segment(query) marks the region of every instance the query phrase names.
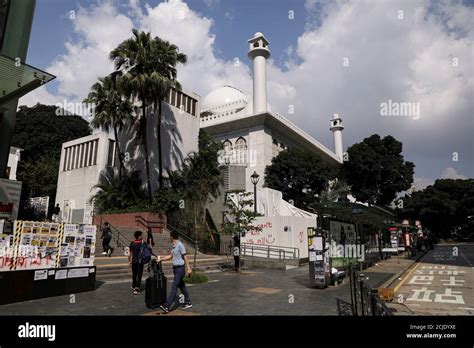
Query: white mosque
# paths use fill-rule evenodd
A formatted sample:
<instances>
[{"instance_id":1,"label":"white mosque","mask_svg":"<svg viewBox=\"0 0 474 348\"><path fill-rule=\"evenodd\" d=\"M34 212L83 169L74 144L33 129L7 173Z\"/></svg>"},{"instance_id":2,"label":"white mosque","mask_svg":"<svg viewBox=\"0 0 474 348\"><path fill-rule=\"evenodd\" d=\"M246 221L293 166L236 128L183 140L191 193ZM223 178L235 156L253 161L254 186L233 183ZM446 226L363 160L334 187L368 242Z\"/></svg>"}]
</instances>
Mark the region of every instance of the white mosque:
<instances>
[{"instance_id":1,"label":"white mosque","mask_svg":"<svg viewBox=\"0 0 474 348\"><path fill-rule=\"evenodd\" d=\"M267 102L267 88L266 61L270 56L269 43L262 33L258 32L250 39L248 56L253 65L253 93L251 97L233 86L223 86L209 93L203 100L195 93L171 89L162 106L164 114L162 128L163 154L164 169L179 170L184 159L190 151L197 151L199 128L203 129L216 140L224 143L224 152L220 158L224 174L224 190L243 189L251 192L255 189L251 177L255 172L259 177L257 188L257 211L262 215L255 222L263 227L261 232L250 234L243 239L243 243L278 246L284 250L298 250L298 258L307 257L306 228L316 224L316 215L297 208L282 199L282 193L265 187L264 177L265 169L279 152L290 147L300 148L316 154L329 163L342 163L343 154L342 137L342 119L336 114L331 118L330 128L334 136L334 151L330 150L285 117L272 111ZM90 223L93 206L89 200L96 191L95 186L106 168L117 168L118 162L115 158L115 140L112 134L96 130L93 135L63 143L60 163L56 201L61 207L63 221L78 223ZM130 155L130 160L125 163L128 169L144 170L144 157L130 130L126 128L119 137L122 152ZM152 189L157 190L158 169L156 148L156 117L148 121L147 132ZM217 204L208 207L208 211L216 226L220 226L223 218L222 213L225 193Z\"/></svg>"},{"instance_id":2,"label":"white mosque","mask_svg":"<svg viewBox=\"0 0 474 348\"><path fill-rule=\"evenodd\" d=\"M249 247L242 250L243 254L251 253L253 255L261 253L263 257L281 257L283 252L287 258L304 258L308 257L307 238L307 228L316 226L316 215L302 210L283 200L282 193L265 187L264 176L266 166L270 165L273 158L281 151L291 147L295 147L310 151L330 163L342 163L343 157L342 134L343 127L341 118L335 113L331 119L330 128L334 136L334 153L285 117L272 111L267 102L267 88L266 61L270 57L269 42L262 33L258 32L249 41L248 57L253 62L253 93L252 98L233 86L223 86L209 93L201 102L200 127L225 145L222 161L224 165L225 190L244 189L252 193L254 186L252 175L258 174L260 178L257 184L257 211L264 216L257 218L254 223L262 227L262 231L249 233L241 239L243 244ZM264 248L251 248L255 245L273 246L274 255L267 254ZM215 221L217 215L211 213Z\"/></svg>"},{"instance_id":3,"label":"white mosque","mask_svg":"<svg viewBox=\"0 0 474 348\"><path fill-rule=\"evenodd\" d=\"M225 154L224 161L234 168L229 173L229 187L235 187L232 182L240 181L245 176L245 188L249 191L254 190L250 177L255 172L263 178L265 168L279 152L290 147L297 147L313 152L328 162L341 163L343 154L342 139L342 119L336 114L332 117L330 130L334 133L334 140L335 152L331 151L285 117L272 111L267 102L267 88L266 61L270 56L269 43L262 33L258 32L250 39L248 56L253 64L253 97L232 86L223 86L209 93L201 102L200 127L224 144ZM264 180L260 179L257 187L264 187Z\"/></svg>"}]
</instances>

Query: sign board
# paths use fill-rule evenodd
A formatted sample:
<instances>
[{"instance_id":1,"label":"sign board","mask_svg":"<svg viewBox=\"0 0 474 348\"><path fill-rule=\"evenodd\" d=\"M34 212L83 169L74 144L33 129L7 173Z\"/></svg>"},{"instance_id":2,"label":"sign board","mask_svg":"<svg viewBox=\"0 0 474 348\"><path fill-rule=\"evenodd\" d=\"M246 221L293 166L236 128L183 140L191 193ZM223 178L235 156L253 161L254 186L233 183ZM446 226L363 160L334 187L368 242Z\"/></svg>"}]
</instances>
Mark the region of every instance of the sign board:
<instances>
[{"instance_id":1,"label":"sign board","mask_svg":"<svg viewBox=\"0 0 474 348\"><path fill-rule=\"evenodd\" d=\"M308 249L309 268L310 284L311 287L327 287L330 275L329 272L329 261L326 255L325 244L325 239L321 230L319 230L313 227L307 227Z\"/></svg>"},{"instance_id":2,"label":"sign board","mask_svg":"<svg viewBox=\"0 0 474 348\"><path fill-rule=\"evenodd\" d=\"M44 213L46 217L47 215L48 217L49 197L50 196L47 196L43 197L33 197L29 199L29 202L30 206L34 207L35 211L38 213Z\"/></svg>"}]
</instances>

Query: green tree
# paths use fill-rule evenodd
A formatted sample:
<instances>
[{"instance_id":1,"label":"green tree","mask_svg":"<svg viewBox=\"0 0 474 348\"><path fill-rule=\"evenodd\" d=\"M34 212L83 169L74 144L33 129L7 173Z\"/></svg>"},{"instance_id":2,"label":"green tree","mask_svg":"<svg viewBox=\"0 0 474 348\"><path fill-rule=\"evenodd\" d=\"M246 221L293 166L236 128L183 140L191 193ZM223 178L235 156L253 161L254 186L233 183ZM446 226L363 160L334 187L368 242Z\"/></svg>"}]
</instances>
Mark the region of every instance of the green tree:
<instances>
[{"instance_id":1,"label":"green tree","mask_svg":"<svg viewBox=\"0 0 474 348\"><path fill-rule=\"evenodd\" d=\"M319 200L318 197L322 190L327 189L329 181L335 179L337 172L337 168L325 162L318 156L312 153L296 148L291 148L281 152L277 156L272 159L272 164L265 169L265 182L268 187L274 189L281 191L285 200L292 200L294 205L303 209L307 208Z\"/></svg>"},{"instance_id":2,"label":"green tree","mask_svg":"<svg viewBox=\"0 0 474 348\"><path fill-rule=\"evenodd\" d=\"M351 189L352 194L357 200L368 203L370 205L387 205L395 198L397 193L409 189L413 181L414 167L414 163L404 160L402 153L402 143L389 135L381 139L379 135L375 134L348 148L348 160L343 163L343 171L345 179Z\"/></svg>"},{"instance_id":3,"label":"green tree","mask_svg":"<svg viewBox=\"0 0 474 348\"><path fill-rule=\"evenodd\" d=\"M132 171L128 173L124 173L122 177L118 177L113 170L109 169L102 172L99 179L99 183L93 187L97 189L97 191L91 198L91 203L93 200L95 208L96 206L100 213L105 213L128 209L146 208L146 205L144 201L144 193L141 188L142 184L140 177L140 173L137 171Z\"/></svg>"},{"instance_id":4,"label":"green tree","mask_svg":"<svg viewBox=\"0 0 474 348\"><path fill-rule=\"evenodd\" d=\"M181 193L185 203L186 210L177 214L180 215L186 214L192 221L195 241L197 245L199 234L207 232L205 216L205 207L209 200L216 197L218 193L218 188L222 178L221 172L219 168L218 154L222 147L220 143L215 142L205 131L200 130L198 152L191 152L184 161L182 168L179 172L170 172L169 179L171 188ZM194 259L196 259L196 249ZM212 233L210 235L212 240Z\"/></svg>"},{"instance_id":5,"label":"green tree","mask_svg":"<svg viewBox=\"0 0 474 348\"><path fill-rule=\"evenodd\" d=\"M125 171L122 154L121 154L118 134L123 128L128 120L129 122L132 117L133 107L132 103L127 99L123 98L122 93L117 80L118 74L113 74L103 77L99 77L97 82L91 87L91 91L83 102L94 104L93 117L91 122L91 126L96 127L101 127L107 132L111 127L114 131L115 141L115 147L116 157L119 161L119 178L122 178L122 171Z\"/></svg>"},{"instance_id":6,"label":"green tree","mask_svg":"<svg viewBox=\"0 0 474 348\"><path fill-rule=\"evenodd\" d=\"M255 213L252 207L254 202L252 198L253 193L242 190L232 190L227 193L227 198L225 204L226 208L224 212L225 218L222 228L223 233L231 235L237 235L239 236L243 233L249 232L253 230L261 230L261 227L252 224L254 223L256 217L261 216L257 213Z\"/></svg>"},{"instance_id":7,"label":"green tree","mask_svg":"<svg viewBox=\"0 0 474 348\"><path fill-rule=\"evenodd\" d=\"M153 41L154 45L154 49L153 56L155 57L157 66L151 75L155 84L157 93L154 102L154 111L158 110L158 116L156 133L158 145L158 154L159 158L158 162L159 166L159 187L163 189L163 161L161 127L163 120L162 104L170 89L173 88L180 90L181 86L177 79L177 73L176 66L178 63L185 64L187 61L187 55L180 53L177 46L159 38L160 37L155 37Z\"/></svg>"},{"instance_id":8,"label":"green tree","mask_svg":"<svg viewBox=\"0 0 474 348\"><path fill-rule=\"evenodd\" d=\"M121 72L122 85L127 96L141 101L142 115L138 120L145 156L147 189L149 197L151 197L150 173L147 139L146 134L148 118L147 110L148 106L153 106L154 112L158 109L157 131L159 164L159 186L163 187L162 149L161 138L161 122L162 114L161 105L170 87L181 88L176 78L177 73L175 68L177 64L186 62L186 56L178 51L177 47L157 37L152 38L150 34L133 28L133 37L121 42L110 54L110 58L114 61L115 69Z\"/></svg>"},{"instance_id":9,"label":"green tree","mask_svg":"<svg viewBox=\"0 0 474 348\"><path fill-rule=\"evenodd\" d=\"M469 216L474 216L474 179L461 180L445 179L438 179L435 183L420 191L416 191L412 194L408 195L403 198L403 208L397 211L400 219L420 220L423 226L427 227L439 236L445 237L449 237L454 228L460 226L467 226L469 223Z\"/></svg>"},{"instance_id":10,"label":"green tree","mask_svg":"<svg viewBox=\"0 0 474 348\"><path fill-rule=\"evenodd\" d=\"M17 115L12 141L12 145L23 149L17 171L17 179L23 183L20 206L19 217L23 218L27 208L29 198L39 196L50 196L50 211L54 204L61 151L62 143L85 136L91 133L88 123L81 116L73 115L65 115L57 106L37 104L32 107L20 106Z\"/></svg>"}]
</instances>

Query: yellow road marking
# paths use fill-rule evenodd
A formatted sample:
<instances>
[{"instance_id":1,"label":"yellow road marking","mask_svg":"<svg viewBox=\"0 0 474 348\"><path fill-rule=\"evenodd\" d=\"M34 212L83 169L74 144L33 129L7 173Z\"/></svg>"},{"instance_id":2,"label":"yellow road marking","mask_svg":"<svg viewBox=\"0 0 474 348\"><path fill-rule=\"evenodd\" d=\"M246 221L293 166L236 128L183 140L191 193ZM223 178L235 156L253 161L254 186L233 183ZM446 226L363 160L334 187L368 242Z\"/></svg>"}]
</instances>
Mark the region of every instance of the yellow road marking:
<instances>
[{"instance_id":1,"label":"yellow road marking","mask_svg":"<svg viewBox=\"0 0 474 348\"><path fill-rule=\"evenodd\" d=\"M398 290L405 282L413 273L421 264L424 259L428 253L422 257L422 258L408 274L394 289L394 293L396 293Z\"/></svg>"}]
</instances>

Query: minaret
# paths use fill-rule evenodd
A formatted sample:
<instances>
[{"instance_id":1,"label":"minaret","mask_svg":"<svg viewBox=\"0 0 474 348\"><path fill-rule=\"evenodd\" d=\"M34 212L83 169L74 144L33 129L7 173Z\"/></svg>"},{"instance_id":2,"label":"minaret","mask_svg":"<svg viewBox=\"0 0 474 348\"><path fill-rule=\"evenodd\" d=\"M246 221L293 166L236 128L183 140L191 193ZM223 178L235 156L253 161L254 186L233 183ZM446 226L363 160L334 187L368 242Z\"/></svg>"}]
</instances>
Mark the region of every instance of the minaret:
<instances>
[{"instance_id":1,"label":"minaret","mask_svg":"<svg viewBox=\"0 0 474 348\"><path fill-rule=\"evenodd\" d=\"M256 32L252 38L248 40L249 44L249 50L248 55L249 59L253 61L253 114L267 112L267 96L266 65L266 61L270 56L270 51L268 47L269 43L262 33Z\"/></svg>"},{"instance_id":2,"label":"minaret","mask_svg":"<svg viewBox=\"0 0 474 348\"><path fill-rule=\"evenodd\" d=\"M343 158L343 154L342 135L342 131L344 128L342 124L342 120L339 116L338 114L334 114L332 119L331 120L331 124L330 129L333 133L334 141L335 154L342 162Z\"/></svg>"}]
</instances>

